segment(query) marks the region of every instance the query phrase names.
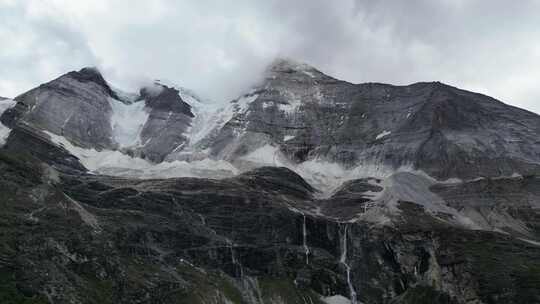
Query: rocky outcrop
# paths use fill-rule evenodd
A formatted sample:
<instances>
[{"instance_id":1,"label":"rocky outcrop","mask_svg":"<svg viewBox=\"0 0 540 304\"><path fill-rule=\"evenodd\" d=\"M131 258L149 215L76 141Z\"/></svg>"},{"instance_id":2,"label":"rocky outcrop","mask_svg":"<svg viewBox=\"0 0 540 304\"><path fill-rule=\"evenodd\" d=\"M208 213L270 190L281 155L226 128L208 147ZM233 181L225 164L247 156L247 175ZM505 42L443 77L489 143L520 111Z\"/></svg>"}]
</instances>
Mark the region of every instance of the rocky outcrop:
<instances>
[{"instance_id":1,"label":"rocky outcrop","mask_svg":"<svg viewBox=\"0 0 540 304\"><path fill-rule=\"evenodd\" d=\"M450 207L459 210L468 217L473 219L484 227L491 227L496 231L512 234L527 239L540 239L540 219L538 211L540 207L540 185L538 176L521 177L494 179L481 179L465 183L459 183L447 185L441 184L432 186L432 190L440 195Z\"/></svg>"},{"instance_id":2,"label":"rocky outcrop","mask_svg":"<svg viewBox=\"0 0 540 304\"><path fill-rule=\"evenodd\" d=\"M310 66L283 59L275 61L268 69L262 83L224 108L215 110L202 109L200 101L186 91L158 82L141 90L137 96L128 98L112 89L96 70L87 68L77 72L72 72L17 97L18 105L2 115L1 121L12 128L17 121L63 136L82 148L119 149L111 125L111 99L118 103L132 103L132 99L145 100L144 110L149 115L133 146L122 147L122 151L157 163L167 160L199 160L206 157L229 161L243 171L273 162L252 161L251 154L259 149L273 150L274 157L280 158L282 164L292 168L311 161L323 161L341 166L345 169L370 168L370 175L382 178L401 168L420 170L438 179L459 178L468 180L480 177L494 177L537 174L540 169L540 142L536 139L540 129L540 117L533 113L506 105L490 97L465 91L437 82L398 86L377 83L353 84L330 77ZM188 104L181 96L191 100Z\"/></svg>"},{"instance_id":3,"label":"rocky outcrop","mask_svg":"<svg viewBox=\"0 0 540 304\"><path fill-rule=\"evenodd\" d=\"M36 128L49 131L54 134L63 136L82 147L99 149L114 148L115 144L112 138L112 130L110 122L111 107L108 99L117 97L98 71L92 68L85 68L77 72L71 72L16 97L17 105L13 108L3 113L0 119L2 123L13 129L17 123L31 125Z\"/></svg>"},{"instance_id":4,"label":"rocky outcrop","mask_svg":"<svg viewBox=\"0 0 540 304\"><path fill-rule=\"evenodd\" d=\"M0 303L246 303L382 303L395 304L442 303L455 304L540 303L540 181L538 177L540 120L538 115L502 104L491 98L438 83L420 83L408 86L376 84L352 84L334 79L309 66L279 59L268 70L263 83L216 113L208 111L193 94L159 82L133 95L113 90L96 70L85 69L67 74L18 97L16 106L5 111L0 120L10 128L0 157ZM102 175L86 169L91 152L98 158L108 154L151 168L164 160L200 161L207 177L220 161L240 167L238 175L222 174L220 178L160 178L144 179ZM114 123L128 121L132 110L146 111L128 125L141 128L125 133L127 145L120 148ZM333 192L321 192L318 185L333 184ZM309 169L311 180L302 177Z\"/></svg>"},{"instance_id":5,"label":"rocky outcrop","mask_svg":"<svg viewBox=\"0 0 540 304\"><path fill-rule=\"evenodd\" d=\"M93 175L63 173L42 164L31 156L0 152L0 188L5 209L0 218L4 230L0 236L3 245L0 249L0 297L8 294L10 298L43 303L301 303L320 303L327 297L349 298L353 291L361 303L431 303L435 299L440 303L533 303L539 300L538 277L540 247L501 233L460 229L437 220L413 202L399 202L404 221L397 227L371 225L365 222L345 223L339 219L311 213L320 204L313 196L313 189L292 171L284 168L264 168L225 180L190 179L134 180ZM359 188L349 186L338 195L344 199Z\"/></svg>"},{"instance_id":6,"label":"rocky outcrop","mask_svg":"<svg viewBox=\"0 0 540 304\"><path fill-rule=\"evenodd\" d=\"M178 90L157 83L152 87L141 89L140 98L145 100L145 107L150 113L140 135L142 146L141 150L143 157L155 162L162 162L167 155L174 151L180 151L188 139L185 134L190 126L193 116L190 105L184 102L180 96Z\"/></svg>"},{"instance_id":7,"label":"rocky outcrop","mask_svg":"<svg viewBox=\"0 0 540 304\"><path fill-rule=\"evenodd\" d=\"M239 109L228 123L221 129L220 134L210 145L214 156L233 160L238 159L267 144L278 148L292 162L301 163L307 160L322 159L338 163L347 168L362 166L379 166L382 175L386 171L393 171L401 167L422 170L435 177L442 179L455 177L467 179L479 177L509 176L515 173L526 174L538 173L540 160L540 147L536 136L540 131L540 115L506 105L490 97L465 91L440 83L419 83L407 86L396 86L373 83L355 85L329 77L311 67L289 61L279 60L270 67L264 82L248 95L233 102Z\"/></svg>"},{"instance_id":8,"label":"rocky outcrop","mask_svg":"<svg viewBox=\"0 0 540 304\"><path fill-rule=\"evenodd\" d=\"M29 125L34 128L47 131L64 137L75 145L83 148L100 150L104 149L113 150L119 149L131 155L136 155L153 162L161 162L170 152L182 150L183 143L189 140L185 133L189 130L194 116L191 111L191 106L183 101L178 90L158 83L142 88L138 94L128 94L111 88L99 72L93 68L85 68L77 72L70 72L48 83L44 84L17 97L17 105L3 114L0 119L6 125L13 129L17 124ZM142 129L138 133L133 130L120 130L119 133L134 133L138 138L133 141L133 146L126 147L117 142L113 129L114 103L130 105L136 102L144 102L144 108L140 109L149 113L146 121L142 121ZM123 117L129 113L120 113L122 119L128 122L131 117ZM125 106L116 106L121 111L126 111Z\"/></svg>"},{"instance_id":9,"label":"rocky outcrop","mask_svg":"<svg viewBox=\"0 0 540 304\"><path fill-rule=\"evenodd\" d=\"M79 160L63 147L55 144L50 141L50 136L40 130L27 125L18 125L10 133L5 144L2 148L8 153L16 155L28 155L35 158L48 165L64 172L82 173L88 170L81 164Z\"/></svg>"}]
</instances>

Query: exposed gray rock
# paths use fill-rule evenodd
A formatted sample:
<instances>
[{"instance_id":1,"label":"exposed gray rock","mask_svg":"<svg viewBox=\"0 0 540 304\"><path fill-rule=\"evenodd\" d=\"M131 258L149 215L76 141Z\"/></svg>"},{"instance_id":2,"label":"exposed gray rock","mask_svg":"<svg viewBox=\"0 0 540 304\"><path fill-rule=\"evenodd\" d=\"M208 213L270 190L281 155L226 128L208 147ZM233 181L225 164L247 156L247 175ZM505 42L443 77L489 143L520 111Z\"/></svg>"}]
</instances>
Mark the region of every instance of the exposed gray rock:
<instances>
[{"instance_id":1,"label":"exposed gray rock","mask_svg":"<svg viewBox=\"0 0 540 304\"><path fill-rule=\"evenodd\" d=\"M250 94L254 99L237 112L221 130L219 135L211 144L213 155L219 158L237 159L262 146L270 144L276 146L291 160L298 163L312 159L324 159L341 164L349 168L361 165L372 165L393 170L403 166L426 171L430 175L443 179L452 177L473 178L480 176L509 176L515 173L528 174L540 171L540 143L537 138L540 131L540 116L530 112L506 105L490 97L465 91L437 82L400 86L372 83L355 85L328 77L311 67L289 61L278 60L268 70L266 80Z\"/></svg>"},{"instance_id":2,"label":"exposed gray rock","mask_svg":"<svg viewBox=\"0 0 540 304\"><path fill-rule=\"evenodd\" d=\"M154 87L143 88L138 95L122 92L117 89L113 90L98 71L92 68L85 68L77 72L71 72L21 95L16 98L17 104L14 108L7 111L1 116L1 121L12 128L17 124L24 124L59 135L63 136L77 146L89 149L117 149L118 145L112 135L111 117L112 113L111 99L129 104L139 100L145 100L145 110L149 112L149 117L140 133L141 147L127 147L126 152L140 156L154 162L160 162L170 153L176 149L181 150L183 144L187 139L185 133L190 126L193 115L190 106L181 99L178 90L157 83Z\"/></svg>"},{"instance_id":3,"label":"exposed gray rock","mask_svg":"<svg viewBox=\"0 0 540 304\"><path fill-rule=\"evenodd\" d=\"M227 109L218 110L215 114L199 113L183 100L177 89L158 83L152 88L141 89L138 99L144 99L150 115L140 135L141 146L129 148L125 151L158 163L164 160L194 160L205 156L208 147L212 157L233 162L242 168L256 167L261 164L246 164L242 158L257 149L267 145L277 147L289 162L298 164L310 160L322 160L339 164L345 168L370 167L382 171L377 176L384 176L402 167L424 171L438 179L508 176L517 173L525 175L538 173L540 169L540 143L537 138L540 128L540 119L538 115L506 105L490 97L461 90L439 83L419 83L407 86L394 86L382 84L352 84L332 78L309 66L288 60L278 60L268 68L264 81L249 93L233 101ZM65 137L77 145L87 148L116 149L117 145L111 137L109 98L121 99L128 103L133 102L136 96L111 90L101 75L94 70L84 69L79 72L72 72L18 97L19 105L2 115L2 121L9 126L19 119L23 122ZM205 132L205 125L214 126Z\"/></svg>"},{"instance_id":4,"label":"exposed gray rock","mask_svg":"<svg viewBox=\"0 0 540 304\"><path fill-rule=\"evenodd\" d=\"M188 140L185 134L191 123L193 116L190 106L182 100L178 90L157 83L154 87L141 89L140 98L145 100L146 108L150 110L150 115L144 126L140 135L142 144L141 151L144 157L156 162L161 162L170 152L181 150L186 141Z\"/></svg>"},{"instance_id":5,"label":"exposed gray rock","mask_svg":"<svg viewBox=\"0 0 540 304\"><path fill-rule=\"evenodd\" d=\"M221 115L194 116L198 111L185 102L177 89L163 85L142 89L138 97L111 89L97 71L85 69L67 74L18 97L18 105L1 116L2 121L13 128L0 154L0 303L213 303L217 304L322 303L321 297L357 297L358 302L403 304L436 303L460 304L501 303L540 303L540 181L538 177L540 120L538 115L505 105L488 97L436 83L421 83L400 87L381 84L352 84L331 78L309 66L279 59L269 69L264 83L232 103ZM321 159L349 168L374 165L390 172L383 177L351 178L326 197L291 169L265 166L222 180L199 178L140 179L90 174L64 146L52 143L46 132L62 135L80 147L116 149L111 129L109 97L128 103L144 100L149 116L140 134L142 146L122 149L158 163L176 152L204 154L208 147L213 157L239 163L252 152L267 145L275 146L292 163ZM202 128L203 118L225 117L227 121L215 121L208 130ZM412 169L422 170L439 179L458 177L465 180L440 181ZM203 139L190 142L195 133ZM394 171L405 165L410 170ZM276 157L262 153L259 157Z\"/></svg>"},{"instance_id":6,"label":"exposed gray rock","mask_svg":"<svg viewBox=\"0 0 540 304\"><path fill-rule=\"evenodd\" d=\"M432 186L431 190L439 194L449 206L457 210L486 227L491 227L495 230L534 240L540 240L540 218L538 212L540 208L540 187L539 178L534 176L523 177L488 179L482 179L465 183L451 184L441 184Z\"/></svg>"},{"instance_id":7,"label":"exposed gray rock","mask_svg":"<svg viewBox=\"0 0 540 304\"><path fill-rule=\"evenodd\" d=\"M87 170L79 161L79 160L63 147L55 144L51 142L49 136L40 130L29 125L19 124L10 133L5 144L2 148L11 153L18 155L23 155L27 154L32 156L55 168L64 172L86 172Z\"/></svg>"},{"instance_id":8,"label":"exposed gray rock","mask_svg":"<svg viewBox=\"0 0 540 304\"><path fill-rule=\"evenodd\" d=\"M9 294L10 299L32 299L41 303L271 303L320 303L320 296L350 296L346 270L341 261L344 256L350 269L350 282L356 291L358 301L365 303L453 303L535 303L539 300L538 274L540 247L500 233L458 229L436 219L412 202L399 203L404 220L398 227L374 226L364 223L342 223L337 219L308 213L310 205L315 204L311 187L292 171L282 168L263 168L224 180L191 179L135 180L93 175L59 173L60 179L34 159L0 150L0 193L5 200L0 222L5 228L0 236L0 274L0 294ZM368 188L372 191L381 190L364 179L364 186L349 184L336 195L348 200ZM310 248L307 261L305 247Z\"/></svg>"},{"instance_id":9,"label":"exposed gray rock","mask_svg":"<svg viewBox=\"0 0 540 304\"><path fill-rule=\"evenodd\" d=\"M116 94L112 91L98 71L93 68L85 68L77 72L71 72L16 97L17 105L3 114L1 118L2 123L12 128L18 123L31 125L36 128L48 131L65 137L80 147L100 149L116 147L112 137L112 131L110 122L111 108L108 98L116 98Z\"/></svg>"}]
</instances>

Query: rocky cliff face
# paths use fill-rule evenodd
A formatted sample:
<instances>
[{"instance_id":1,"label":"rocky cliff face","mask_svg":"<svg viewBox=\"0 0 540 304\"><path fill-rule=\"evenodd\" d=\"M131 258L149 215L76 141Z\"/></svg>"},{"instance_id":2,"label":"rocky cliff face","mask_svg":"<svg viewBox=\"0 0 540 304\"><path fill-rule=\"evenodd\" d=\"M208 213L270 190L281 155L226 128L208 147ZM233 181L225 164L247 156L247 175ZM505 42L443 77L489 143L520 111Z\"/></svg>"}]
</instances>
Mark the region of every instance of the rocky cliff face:
<instances>
[{"instance_id":1,"label":"rocky cliff face","mask_svg":"<svg viewBox=\"0 0 540 304\"><path fill-rule=\"evenodd\" d=\"M1 120L7 137L0 151L0 245L0 302L5 303L340 303L540 303L540 239L539 116L511 107L490 98L437 83L422 83L401 87L379 84L352 84L331 78L311 67L281 59L269 67L264 82L222 109L214 109L187 90L159 82L129 96L111 88L97 71L86 69L65 75L4 104Z\"/></svg>"},{"instance_id":2,"label":"rocky cliff face","mask_svg":"<svg viewBox=\"0 0 540 304\"><path fill-rule=\"evenodd\" d=\"M16 123L29 124L41 129L63 136L82 147L102 149L115 147L112 137L112 131L109 118L111 114L111 107L108 99L116 96L98 71L91 68L85 68L78 72L71 72L15 98L17 105L4 113L1 120L5 125L13 128Z\"/></svg>"},{"instance_id":3,"label":"rocky cliff face","mask_svg":"<svg viewBox=\"0 0 540 304\"><path fill-rule=\"evenodd\" d=\"M145 157L156 162L161 162L170 153L176 150L180 150L187 140L185 133L190 126L193 115L191 112L191 107L183 101L179 94L178 90L157 84L153 89L143 88L139 97L145 100L146 106L150 113L140 135L143 145L141 149Z\"/></svg>"},{"instance_id":4,"label":"rocky cliff face","mask_svg":"<svg viewBox=\"0 0 540 304\"><path fill-rule=\"evenodd\" d=\"M311 67L289 61L278 60L268 69L266 80L249 95L235 102L240 108L226 125L222 128L218 137L211 145L213 154L219 157L237 160L265 145L277 146L287 160L298 163L316 159L340 164L347 168L377 164L380 174L403 167L422 170L434 177L444 179L455 177L467 179L483 177L509 176L515 173L526 174L538 172L540 119L538 115L506 105L489 97L465 91L439 83L420 83L407 86L395 86L383 84L363 84L355 85L329 77Z\"/></svg>"}]
</instances>

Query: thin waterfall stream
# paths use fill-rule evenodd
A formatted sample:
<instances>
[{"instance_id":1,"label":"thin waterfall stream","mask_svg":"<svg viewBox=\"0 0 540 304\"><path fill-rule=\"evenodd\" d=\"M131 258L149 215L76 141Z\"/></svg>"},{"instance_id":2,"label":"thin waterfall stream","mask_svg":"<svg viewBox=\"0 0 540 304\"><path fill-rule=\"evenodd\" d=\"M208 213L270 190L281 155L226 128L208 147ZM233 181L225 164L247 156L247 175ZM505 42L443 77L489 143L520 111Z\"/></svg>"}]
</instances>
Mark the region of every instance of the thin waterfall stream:
<instances>
[{"instance_id":1,"label":"thin waterfall stream","mask_svg":"<svg viewBox=\"0 0 540 304\"><path fill-rule=\"evenodd\" d=\"M309 264L309 256L310 252L309 248L307 244L307 234L306 221L306 217L304 213L303 215L303 246L305 251L306 263L307 264Z\"/></svg>"},{"instance_id":2,"label":"thin waterfall stream","mask_svg":"<svg viewBox=\"0 0 540 304\"><path fill-rule=\"evenodd\" d=\"M341 243L341 252L340 263L345 266L346 272L347 282L349 290L351 303L353 304L357 304L357 294L352 283L351 278L351 268L347 262L347 243L348 227L349 227L346 223L344 226Z\"/></svg>"}]
</instances>

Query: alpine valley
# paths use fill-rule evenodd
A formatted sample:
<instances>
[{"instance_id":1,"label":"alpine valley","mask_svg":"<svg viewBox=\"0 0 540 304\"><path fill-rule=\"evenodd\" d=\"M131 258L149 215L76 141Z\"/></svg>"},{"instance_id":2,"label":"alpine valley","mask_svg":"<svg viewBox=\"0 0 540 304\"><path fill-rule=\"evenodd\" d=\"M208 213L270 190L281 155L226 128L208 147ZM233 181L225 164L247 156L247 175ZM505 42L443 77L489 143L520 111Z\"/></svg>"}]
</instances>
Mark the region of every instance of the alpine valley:
<instances>
[{"instance_id":1,"label":"alpine valley","mask_svg":"<svg viewBox=\"0 0 540 304\"><path fill-rule=\"evenodd\" d=\"M317 304L404 303L485 304L540 303L540 116L489 97L436 82L399 86L377 83L352 84L324 74L312 66L286 59L277 59L267 68L261 82L224 106L204 100L190 90L159 79L135 92L124 92L109 84L95 67L70 72L12 99L0 99L0 303L86 303Z\"/></svg>"}]
</instances>

